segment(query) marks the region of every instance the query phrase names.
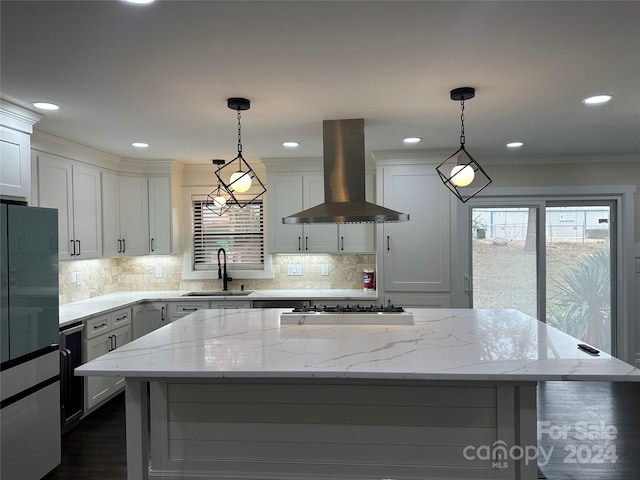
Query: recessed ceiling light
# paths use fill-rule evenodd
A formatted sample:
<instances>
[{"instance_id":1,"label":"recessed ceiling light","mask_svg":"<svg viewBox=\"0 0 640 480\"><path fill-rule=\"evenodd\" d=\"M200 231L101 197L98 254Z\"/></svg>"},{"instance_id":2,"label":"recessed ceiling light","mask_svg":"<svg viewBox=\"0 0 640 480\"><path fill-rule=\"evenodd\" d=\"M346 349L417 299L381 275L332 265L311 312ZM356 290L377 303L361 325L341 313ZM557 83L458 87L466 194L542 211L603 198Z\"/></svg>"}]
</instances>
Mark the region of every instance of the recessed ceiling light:
<instances>
[{"instance_id":1,"label":"recessed ceiling light","mask_svg":"<svg viewBox=\"0 0 640 480\"><path fill-rule=\"evenodd\" d=\"M508 142L506 146L510 148L518 148L523 146L525 144L522 142L510 142L509 144Z\"/></svg>"},{"instance_id":2,"label":"recessed ceiling light","mask_svg":"<svg viewBox=\"0 0 640 480\"><path fill-rule=\"evenodd\" d=\"M129 3L141 5L153 3L156 0L122 0L125 1L127 3Z\"/></svg>"},{"instance_id":3,"label":"recessed ceiling light","mask_svg":"<svg viewBox=\"0 0 640 480\"><path fill-rule=\"evenodd\" d=\"M33 102L32 105L37 108L43 110L53 111L58 110L61 108L59 105L48 102Z\"/></svg>"},{"instance_id":4,"label":"recessed ceiling light","mask_svg":"<svg viewBox=\"0 0 640 480\"><path fill-rule=\"evenodd\" d=\"M422 138L420 137L408 137L403 139L403 142L409 144L413 144L421 142Z\"/></svg>"},{"instance_id":5,"label":"recessed ceiling light","mask_svg":"<svg viewBox=\"0 0 640 480\"><path fill-rule=\"evenodd\" d=\"M297 148L300 144L299 142L291 141L287 141L282 143L283 146L289 148Z\"/></svg>"},{"instance_id":6,"label":"recessed ceiling light","mask_svg":"<svg viewBox=\"0 0 640 480\"><path fill-rule=\"evenodd\" d=\"M606 103L610 101L613 97L612 95L604 94L600 95L598 95L586 98L582 100L582 104L583 103L587 105L594 105Z\"/></svg>"},{"instance_id":7,"label":"recessed ceiling light","mask_svg":"<svg viewBox=\"0 0 640 480\"><path fill-rule=\"evenodd\" d=\"M142 142L135 142L131 143L131 145L136 148L148 148L149 146L149 144Z\"/></svg>"}]
</instances>

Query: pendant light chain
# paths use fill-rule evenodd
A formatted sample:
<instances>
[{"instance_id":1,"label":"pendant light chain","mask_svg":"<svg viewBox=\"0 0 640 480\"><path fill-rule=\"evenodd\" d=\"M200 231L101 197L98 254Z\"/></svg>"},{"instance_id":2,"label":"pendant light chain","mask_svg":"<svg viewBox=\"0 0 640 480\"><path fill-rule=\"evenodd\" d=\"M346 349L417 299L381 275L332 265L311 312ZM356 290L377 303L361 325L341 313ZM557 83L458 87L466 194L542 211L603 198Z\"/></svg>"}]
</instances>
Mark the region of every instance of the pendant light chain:
<instances>
[{"instance_id":1,"label":"pendant light chain","mask_svg":"<svg viewBox=\"0 0 640 480\"><path fill-rule=\"evenodd\" d=\"M465 99L461 100L461 117L460 115L461 123L461 129L460 142L461 146L464 146L465 142L464 117L464 100Z\"/></svg>"},{"instance_id":2,"label":"pendant light chain","mask_svg":"<svg viewBox=\"0 0 640 480\"><path fill-rule=\"evenodd\" d=\"M237 147L238 149L238 153L241 157L242 150L241 135L241 113L239 109L237 112L237 118L238 124L237 128L238 132L238 143Z\"/></svg>"}]
</instances>

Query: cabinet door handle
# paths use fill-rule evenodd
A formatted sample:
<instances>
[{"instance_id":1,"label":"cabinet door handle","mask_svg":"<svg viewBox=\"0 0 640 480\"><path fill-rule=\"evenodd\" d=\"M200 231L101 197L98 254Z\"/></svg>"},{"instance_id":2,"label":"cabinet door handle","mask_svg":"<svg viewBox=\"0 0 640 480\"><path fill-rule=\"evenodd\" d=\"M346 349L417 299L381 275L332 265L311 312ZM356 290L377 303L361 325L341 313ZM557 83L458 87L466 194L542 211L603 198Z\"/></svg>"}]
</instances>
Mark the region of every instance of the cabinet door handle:
<instances>
[{"instance_id":1,"label":"cabinet door handle","mask_svg":"<svg viewBox=\"0 0 640 480\"><path fill-rule=\"evenodd\" d=\"M301 238L299 235L298 240L298 250L301 251Z\"/></svg>"},{"instance_id":2,"label":"cabinet door handle","mask_svg":"<svg viewBox=\"0 0 640 480\"><path fill-rule=\"evenodd\" d=\"M471 278L469 275L465 274L463 278L464 278L464 293L468 294L469 293L471 292Z\"/></svg>"},{"instance_id":3,"label":"cabinet door handle","mask_svg":"<svg viewBox=\"0 0 640 480\"><path fill-rule=\"evenodd\" d=\"M122 239L123 249L122 248L122 253L125 253L126 251L126 243L125 239Z\"/></svg>"},{"instance_id":4,"label":"cabinet door handle","mask_svg":"<svg viewBox=\"0 0 640 480\"><path fill-rule=\"evenodd\" d=\"M165 321L165 317L164 314L165 310L165 306L162 306L161 309L161 321Z\"/></svg>"},{"instance_id":5,"label":"cabinet door handle","mask_svg":"<svg viewBox=\"0 0 640 480\"><path fill-rule=\"evenodd\" d=\"M154 252L154 238L151 238L150 244L150 248L151 252Z\"/></svg>"},{"instance_id":6,"label":"cabinet door handle","mask_svg":"<svg viewBox=\"0 0 640 480\"><path fill-rule=\"evenodd\" d=\"M122 253L122 240L120 239L118 239L118 253Z\"/></svg>"},{"instance_id":7,"label":"cabinet door handle","mask_svg":"<svg viewBox=\"0 0 640 480\"><path fill-rule=\"evenodd\" d=\"M391 236L387 235L387 251L390 251L390 237Z\"/></svg>"},{"instance_id":8,"label":"cabinet door handle","mask_svg":"<svg viewBox=\"0 0 640 480\"><path fill-rule=\"evenodd\" d=\"M75 242L74 240L70 240L72 247L72 252L70 252L70 256L74 256L76 255L75 248Z\"/></svg>"},{"instance_id":9,"label":"cabinet door handle","mask_svg":"<svg viewBox=\"0 0 640 480\"><path fill-rule=\"evenodd\" d=\"M308 236L305 236L305 251L308 251Z\"/></svg>"},{"instance_id":10,"label":"cabinet door handle","mask_svg":"<svg viewBox=\"0 0 640 480\"><path fill-rule=\"evenodd\" d=\"M113 349L114 351L117 347L117 339L116 335L114 335L112 336L113 342Z\"/></svg>"},{"instance_id":11,"label":"cabinet door handle","mask_svg":"<svg viewBox=\"0 0 640 480\"><path fill-rule=\"evenodd\" d=\"M78 251L77 255L80 256L81 254L81 244L80 240L76 240L76 241L78 245Z\"/></svg>"},{"instance_id":12,"label":"cabinet door handle","mask_svg":"<svg viewBox=\"0 0 640 480\"><path fill-rule=\"evenodd\" d=\"M344 238L343 236L339 237L341 238L341 248L340 248L342 252L344 249Z\"/></svg>"}]
</instances>

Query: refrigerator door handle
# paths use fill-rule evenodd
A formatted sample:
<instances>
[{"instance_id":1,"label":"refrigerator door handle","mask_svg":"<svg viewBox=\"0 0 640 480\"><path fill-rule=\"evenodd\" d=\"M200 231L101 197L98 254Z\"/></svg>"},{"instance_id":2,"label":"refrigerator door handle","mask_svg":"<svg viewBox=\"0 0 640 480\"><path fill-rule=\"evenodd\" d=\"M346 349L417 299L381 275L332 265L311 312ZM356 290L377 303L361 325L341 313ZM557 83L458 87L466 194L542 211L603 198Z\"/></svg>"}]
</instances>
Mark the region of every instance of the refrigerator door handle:
<instances>
[{"instance_id":1,"label":"refrigerator door handle","mask_svg":"<svg viewBox=\"0 0 640 480\"><path fill-rule=\"evenodd\" d=\"M69 357L72 352L68 349L60 349L61 364L60 368L61 384L63 388L61 390L61 409L64 410L65 405L68 400L68 393L64 387L69 385ZM64 418L61 419L64 421Z\"/></svg>"}]
</instances>

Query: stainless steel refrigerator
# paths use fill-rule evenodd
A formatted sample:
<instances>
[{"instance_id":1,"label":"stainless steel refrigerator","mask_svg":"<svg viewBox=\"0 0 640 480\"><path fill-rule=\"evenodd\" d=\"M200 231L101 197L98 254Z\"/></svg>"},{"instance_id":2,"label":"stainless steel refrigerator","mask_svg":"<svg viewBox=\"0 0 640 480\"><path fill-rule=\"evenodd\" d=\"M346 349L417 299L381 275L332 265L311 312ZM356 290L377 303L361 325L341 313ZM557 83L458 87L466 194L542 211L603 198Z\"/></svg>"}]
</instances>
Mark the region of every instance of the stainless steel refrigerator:
<instances>
[{"instance_id":1,"label":"stainless steel refrigerator","mask_svg":"<svg viewBox=\"0 0 640 480\"><path fill-rule=\"evenodd\" d=\"M0 203L0 278L1 288L0 309L1 313L0 332L0 443L1 455L0 478L31 480L39 480L60 463L61 451L60 411L59 321L57 210L9 203Z\"/></svg>"}]
</instances>

